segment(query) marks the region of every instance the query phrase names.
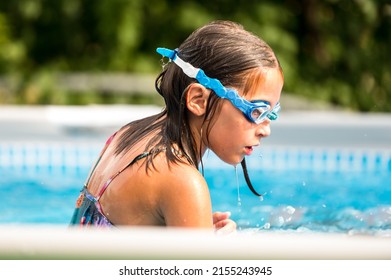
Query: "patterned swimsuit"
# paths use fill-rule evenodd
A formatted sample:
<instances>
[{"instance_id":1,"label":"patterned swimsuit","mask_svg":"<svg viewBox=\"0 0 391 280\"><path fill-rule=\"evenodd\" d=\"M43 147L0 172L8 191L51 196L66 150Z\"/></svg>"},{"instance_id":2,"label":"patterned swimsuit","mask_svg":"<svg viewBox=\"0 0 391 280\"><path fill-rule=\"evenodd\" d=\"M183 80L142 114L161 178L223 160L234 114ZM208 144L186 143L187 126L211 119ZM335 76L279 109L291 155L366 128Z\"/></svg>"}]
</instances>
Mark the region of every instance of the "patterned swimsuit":
<instances>
[{"instance_id":1,"label":"patterned swimsuit","mask_svg":"<svg viewBox=\"0 0 391 280\"><path fill-rule=\"evenodd\" d=\"M113 225L109 219L105 215L102 209L102 207L99 201L102 196L112 181L125 170L139 160L148 156L151 152L145 152L137 156L123 168L108 179L102 187L96 197L91 194L87 189L91 176L101 159L104 153L116 134L113 134L107 141L104 148L101 153L86 182L84 185L76 202L76 206L70 224L73 225L82 225L80 226L92 225L100 227L112 227Z\"/></svg>"}]
</instances>

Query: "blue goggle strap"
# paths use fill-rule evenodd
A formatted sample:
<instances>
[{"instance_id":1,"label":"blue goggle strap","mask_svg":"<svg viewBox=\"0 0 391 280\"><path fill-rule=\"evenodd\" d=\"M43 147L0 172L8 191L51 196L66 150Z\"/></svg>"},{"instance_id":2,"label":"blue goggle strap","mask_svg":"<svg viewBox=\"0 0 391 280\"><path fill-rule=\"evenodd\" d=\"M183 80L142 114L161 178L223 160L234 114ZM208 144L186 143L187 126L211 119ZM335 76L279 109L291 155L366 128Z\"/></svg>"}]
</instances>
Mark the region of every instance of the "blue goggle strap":
<instances>
[{"instance_id":1,"label":"blue goggle strap","mask_svg":"<svg viewBox=\"0 0 391 280\"><path fill-rule=\"evenodd\" d=\"M197 79L199 83L207 88L212 89L220 98L224 98L229 100L239 109L246 114L253 107L251 103L245 99L241 98L235 90L224 87L218 79L211 78L206 75L202 69L194 67L191 64L184 61L177 55L177 50L172 50L165 48L157 48L156 52L162 55L162 56L167 57L180 67L187 76Z\"/></svg>"},{"instance_id":2,"label":"blue goggle strap","mask_svg":"<svg viewBox=\"0 0 391 280\"><path fill-rule=\"evenodd\" d=\"M190 77L196 79L199 83L207 88L211 89L221 98L228 99L231 103L248 116L250 116L251 112L254 108L254 104L240 97L236 90L224 87L218 79L211 78L206 75L202 69L194 67L191 64L184 61L177 55L177 50L172 50L165 48L157 48L156 51L163 56L167 57L180 67L185 74ZM266 115L271 120L276 120L278 117L278 113L281 109L279 101L271 112Z\"/></svg>"}]
</instances>

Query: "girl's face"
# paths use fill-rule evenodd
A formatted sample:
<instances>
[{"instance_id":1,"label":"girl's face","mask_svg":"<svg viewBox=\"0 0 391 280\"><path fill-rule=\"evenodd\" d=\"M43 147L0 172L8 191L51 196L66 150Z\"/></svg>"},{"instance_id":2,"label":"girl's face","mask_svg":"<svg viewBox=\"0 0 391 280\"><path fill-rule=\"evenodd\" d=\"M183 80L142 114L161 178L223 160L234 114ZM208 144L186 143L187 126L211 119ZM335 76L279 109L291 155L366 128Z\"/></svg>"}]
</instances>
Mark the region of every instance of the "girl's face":
<instances>
[{"instance_id":1,"label":"girl's face","mask_svg":"<svg viewBox=\"0 0 391 280\"><path fill-rule=\"evenodd\" d=\"M266 119L263 123L257 124L249 121L240 110L235 107L229 100L223 100L220 111L211 125L208 139L203 139L205 145L213 151L220 159L229 164L236 165L241 162L246 155L250 155L253 151L254 147L260 145L261 138L269 136L271 132L270 125L270 120ZM283 85L283 79L282 74L278 68L271 68L264 70L264 79L262 83L250 93L239 92L239 94L249 101L258 100L268 101L273 109L280 98L281 92Z\"/></svg>"}]
</instances>

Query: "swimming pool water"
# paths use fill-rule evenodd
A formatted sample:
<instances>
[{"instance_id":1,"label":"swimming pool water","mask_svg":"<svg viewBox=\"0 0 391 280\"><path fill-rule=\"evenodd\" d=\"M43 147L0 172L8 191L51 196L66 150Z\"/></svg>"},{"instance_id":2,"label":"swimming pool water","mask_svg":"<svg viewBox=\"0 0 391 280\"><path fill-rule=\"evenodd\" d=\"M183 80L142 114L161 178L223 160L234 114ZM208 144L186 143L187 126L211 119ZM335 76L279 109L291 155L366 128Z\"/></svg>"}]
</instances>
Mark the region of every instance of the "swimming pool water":
<instances>
[{"instance_id":1,"label":"swimming pool water","mask_svg":"<svg viewBox=\"0 0 391 280\"><path fill-rule=\"evenodd\" d=\"M362 233L373 233L391 231L391 153L386 151L347 151L273 148L268 150L259 151L247 159L250 177L257 191L264 194L262 199L254 196L247 188L240 165L236 168L223 163L212 154L207 154L204 160L204 175L210 187L214 211L231 211L233 218L242 230L283 230L306 231ZM93 162L100 149L99 145L81 145L77 147L70 145L9 145L0 145L0 195L5 198L0 206L0 223L6 224L33 223L67 224L72 214L75 201Z\"/></svg>"},{"instance_id":2,"label":"swimming pool water","mask_svg":"<svg viewBox=\"0 0 391 280\"><path fill-rule=\"evenodd\" d=\"M205 171L205 177L212 187L211 192L214 202L225 210L232 209L233 215L240 227L244 229L249 228L259 230L288 230L332 232L371 233L382 231L387 231L391 229L391 159L389 152L333 150L318 149L286 150L275 149L262 152L261 156L247 158L250 177L257 191L264 194L261 199L254 196L248 189L244 180L241 166L237 167L239 183L239 192L235 185L236 179L234 167L218 169L218 162L213 156L212 163L212 172Z\"/></svg>"}]
</instances>

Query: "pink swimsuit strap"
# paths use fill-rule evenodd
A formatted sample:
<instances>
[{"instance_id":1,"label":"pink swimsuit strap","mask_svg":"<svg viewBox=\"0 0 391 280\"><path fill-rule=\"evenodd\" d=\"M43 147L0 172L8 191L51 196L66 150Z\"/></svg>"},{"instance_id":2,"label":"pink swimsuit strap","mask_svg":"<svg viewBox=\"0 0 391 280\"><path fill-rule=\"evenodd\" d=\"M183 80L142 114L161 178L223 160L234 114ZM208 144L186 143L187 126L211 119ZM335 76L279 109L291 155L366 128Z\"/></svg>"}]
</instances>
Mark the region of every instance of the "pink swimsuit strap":
<instances>
[{"instance_id":1,"label":"pink swimsuit strap","mask_svg":"<svg viewBox=\"0 0 391 280\"><path fill-rule=\"evenodd\" d=\"M136 157L108 179L103 185L100 190L97 196L95 197L93 196L87 191L89 198L94 201L94 203L99 212L103 215L104 215L104 213L101 205L99 201L102 196L114 179L119 175L125 170L139 160L146 157L151 154L149 153L151 152L144 152ZM117 132L112 135L109 138L106 142L105 146L102 150L99 157L96 162L90 173L86 182L84 186L86 190L89 183L91 177L93 173L100 161L103 155L114 138L116 136Z\"/></svg>"},{"instance_id":2,"label":"pink swimsuit strap","mask_svg":"<svg viewBox=\"0 0 391 280\"><path fill-rule=\"evenodd\" d=\"M150 152L145 152L135 157L132 161L127 164L115 174L108 179L104 184L101 189L96 198L97 203L101 197L104 193L113 180L125 170L132 165L137 162L137 161L150 155Z\"/></svg>"}]
</instances>

